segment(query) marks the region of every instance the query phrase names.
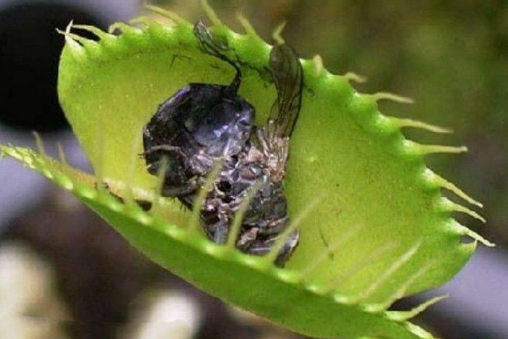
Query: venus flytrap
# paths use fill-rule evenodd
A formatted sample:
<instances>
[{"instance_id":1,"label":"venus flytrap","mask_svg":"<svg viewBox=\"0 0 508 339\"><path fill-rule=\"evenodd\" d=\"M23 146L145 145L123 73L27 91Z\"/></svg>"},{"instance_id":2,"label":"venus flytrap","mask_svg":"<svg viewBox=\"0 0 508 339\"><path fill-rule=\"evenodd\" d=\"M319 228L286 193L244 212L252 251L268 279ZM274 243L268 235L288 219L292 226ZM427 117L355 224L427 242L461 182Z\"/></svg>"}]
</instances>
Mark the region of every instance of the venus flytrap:
<instances>
[{"instance_id":1,"label":"venus flytrap","mask_svg":"<svg viewBox=\"0 0 508 339\"><path fill-rule=\"evenodd\" d=\"M61 102L71 125L94 168L96 176L80 172L39 152L10 146L1 146L1 152L42 173L55 183L70 191L99 214L133 245L151 259L207 292L303 334L320 338L384 338L401 339L432 338L430 334L407 321L441 298L435 298L410 311L388 311L389 307L400 298L441 285L455 275L471 256L478 241L489 246L493 245L456 221L451 213L462 212L481 219L477 212L442 197L441 189L449 190L468 203L482 207L474 199L426 167L423 158L429 153L461 153L465 148L417 144L404 138L401 128L418 128L438 133L449 133L447 129L408 119L386 117L378 111L378 100L411 101L389 93L359 94L349 82L365 80L352 72L339 77L328 72L319 56L302 61L305 82L302 111L292 139L285 187L292 221L301 231L300 245L283 270L273 264L276 251L264 257L249 256L235 249L231 241L222 247L207 240L199 228L196 213L184 211L176 201L159 197L161 177L149 176L140 157L142 128L154 113L158 105L182 87L193 82L226 84L233 78L233 70L227 65L202 52L192 32L192 25L173 13L147 6L171 22L162 24L147 16L136 20L135 24L114 24L107 33L87 25L70 25L64 33L66 44L61 59L58 89ZM258 125L265 121L276 93L266 70L270 46L260 38L244 17L239 18L247 34L237 34L224 25L210 8L206 6L215 34L226 39L241 63L243 78L239 93L256 107ZM135 199L152 201L154 208L146 213L135 203ZM79 31L90 31L100 39L93 41L80 36ZM463 236L474 238L472 243L462 243Z\"/></svg>"}]
</instances>

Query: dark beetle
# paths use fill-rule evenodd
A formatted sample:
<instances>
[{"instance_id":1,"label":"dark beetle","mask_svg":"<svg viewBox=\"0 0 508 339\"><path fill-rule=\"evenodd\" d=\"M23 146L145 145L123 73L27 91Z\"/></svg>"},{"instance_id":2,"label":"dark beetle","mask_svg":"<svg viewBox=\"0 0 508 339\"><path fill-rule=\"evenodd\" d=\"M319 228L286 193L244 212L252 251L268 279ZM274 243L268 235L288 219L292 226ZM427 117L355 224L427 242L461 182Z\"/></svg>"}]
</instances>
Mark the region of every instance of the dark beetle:
<instances>
[{"instance_id":1,"label":"dark beetle","mask_svg":"<svg viewBox=\"0 0 508 339\"><path fill-rule=\"evenodd\" d=\"M210 84L191 84L180 90L160 106L143 131L144 155L149 173L157 175L162 164L165 163L162 196L177 197L187 208L192 208L196 196L216 164L220 161L221 167L204 201L200 212L202 225L208 237L216 243L223 244L227 241L230 227L235 214L251 189L255 189L247 206L235 246L246 253L262 255L267 253L288 224L287 203L282 187L288 155L289 139L296 123L301 105L303 75L301 65L295 52L285 44L273 47L270 54L270 69L277 91L278 97L273 105L268 119L263 127L253 126L255 111L254 107L237 93L241 82L241 72L238 64L224 56L229 48L209 32L201 21L194 26L194 33L204 51L227 62L236 69L236 76L229 86ZM295 229L288 238L278 255L276 263L281 266L287 261L298 244L299 234Z\"/></svg>"}]
</instances>

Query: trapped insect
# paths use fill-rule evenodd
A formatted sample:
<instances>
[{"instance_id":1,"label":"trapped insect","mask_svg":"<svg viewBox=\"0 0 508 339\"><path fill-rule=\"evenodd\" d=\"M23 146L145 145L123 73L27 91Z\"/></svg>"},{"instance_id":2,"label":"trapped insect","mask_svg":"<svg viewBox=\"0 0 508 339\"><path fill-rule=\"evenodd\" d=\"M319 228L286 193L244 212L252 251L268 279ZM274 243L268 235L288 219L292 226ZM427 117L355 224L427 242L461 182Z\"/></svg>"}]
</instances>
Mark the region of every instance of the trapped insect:
<instances>
[{"instance_id":1,"label":"trapped insect","mask_svg":"<svg viewBox=\"0 0 508 339\"><path fill-rule=\"evenodd\" d=\"M254 126L255 108L237 93L242 80L242 74L238 63L225 56L229 46L213 36L201 21L194 26L194 33L204 51L232 65L237 72L230 85L193 83L183 88L160 105L157 111L143 130L144 156L149 174L157 175L164 164L162 195L168 197L177 197L187 208L192 208L196 197L214 168L219 164L219 171L201 207L200 218L204 231L211 240L219 244L227 242L233 219L244 199L249 199L236 242L236 247L246 253L260 255L268 253L289 223L287 212L287 200L283 191L283 183L289 148L289 141L297 120L301 106L303 75L300 61L292 48L284 44L273 47L270 54L269 68L277 91L277 96L266 123L260 127ZM276 259L276 265L283 266L298 245L299 234L296 228L287 238Z\"/></svg>"}]
</instances>

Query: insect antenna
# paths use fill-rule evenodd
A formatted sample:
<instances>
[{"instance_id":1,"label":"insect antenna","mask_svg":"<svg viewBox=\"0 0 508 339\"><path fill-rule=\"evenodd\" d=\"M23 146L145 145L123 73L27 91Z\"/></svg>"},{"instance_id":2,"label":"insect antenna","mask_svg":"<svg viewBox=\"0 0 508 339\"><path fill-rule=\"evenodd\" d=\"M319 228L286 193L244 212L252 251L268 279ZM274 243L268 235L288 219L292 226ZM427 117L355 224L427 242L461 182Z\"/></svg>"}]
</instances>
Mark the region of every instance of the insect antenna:
<instances>
[{"instance_id":1,"label":"insect antenna","mask_svg":"<svg viewBox=\"0 0 508 339\"><path fill-rule=\"evenodd\" d=\"M201 47L205 52L222 60L226 62L235 68L236 72L235 77L231 83L228 88L233 92L237 92L241 82L242 73L241 72L240 66L238 61L234 61L227 57L224 53L230 50L225 39L224 40L220 40L210 32L201 19L195 25L193 30L194 34L199 42Z\"/></svg>"}]
</instances>

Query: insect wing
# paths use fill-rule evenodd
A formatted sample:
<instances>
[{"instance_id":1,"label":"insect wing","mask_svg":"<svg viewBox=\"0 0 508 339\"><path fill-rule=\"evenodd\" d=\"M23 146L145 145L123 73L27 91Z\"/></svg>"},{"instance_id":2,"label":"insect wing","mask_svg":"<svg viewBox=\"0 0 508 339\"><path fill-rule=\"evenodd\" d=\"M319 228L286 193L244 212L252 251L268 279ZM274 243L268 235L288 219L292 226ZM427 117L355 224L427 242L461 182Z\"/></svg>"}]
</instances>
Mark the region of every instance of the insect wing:
<instances>
[{"instance_id":1,"label":"insect wing","mask_svg":"<svg viewBox=\"0 0 508 339\"><path fill-rule=\"evenodd\" d=\"M277 98L272 106L266 129L267 129L270 139L290 137L296 124L301 106L303 77L302 67L298 57L293 49L285 43L272 48L270 55L270 61L269 65L277 92Z\"/></svg>"}]
</instances>

